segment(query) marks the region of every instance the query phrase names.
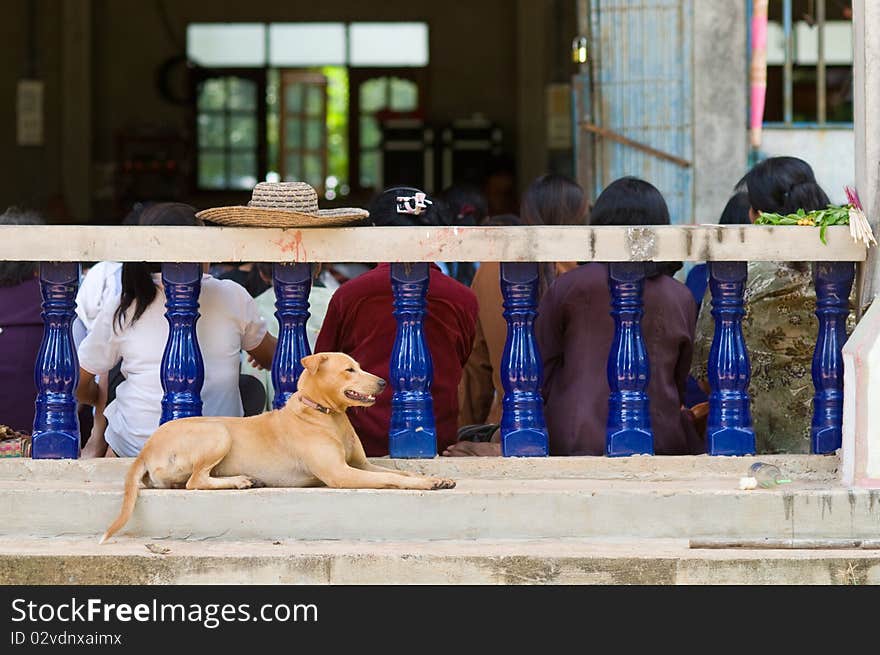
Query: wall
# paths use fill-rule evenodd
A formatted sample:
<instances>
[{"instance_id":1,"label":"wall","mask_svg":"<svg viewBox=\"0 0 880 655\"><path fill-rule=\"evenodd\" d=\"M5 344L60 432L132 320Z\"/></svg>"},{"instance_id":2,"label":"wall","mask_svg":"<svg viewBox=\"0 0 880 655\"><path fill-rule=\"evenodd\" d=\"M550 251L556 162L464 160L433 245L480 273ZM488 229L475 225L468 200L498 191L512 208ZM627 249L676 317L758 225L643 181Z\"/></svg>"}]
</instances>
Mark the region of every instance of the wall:
<instances>
[{"instance_id":1,"label":"wall","mask_svg":"<svg viewBox=\"0 0 880 655\"><path fill-rule=\"evenodd\" d=\"M18 80L28 75L27 64L27 0L4 0L0 22L0 59L3 63L3 71L0 75L0 169L0 211L12 204L45 208L53 196L60 193L62 184L60 161L61 135L60 52L61 28L60 13L53 0L40 0L35 3L37 18L35 37L35 74L45 82L44 97L44 146L18 147L16 141L16 88Z\"/></svg>"},{"instance_id":2,"label":"wall","mask_svg":"<svg viewBox=\"0 0 880 655\"><path fill-rule=\"evenodd\" d=\"M761 150L768 156L795 156L807 161L813 168L819 183L834 203L845 203L844 185L854 185L855 177L854 161L855 159L853 129L764 129Z\"/></svg>"}]
</instances>

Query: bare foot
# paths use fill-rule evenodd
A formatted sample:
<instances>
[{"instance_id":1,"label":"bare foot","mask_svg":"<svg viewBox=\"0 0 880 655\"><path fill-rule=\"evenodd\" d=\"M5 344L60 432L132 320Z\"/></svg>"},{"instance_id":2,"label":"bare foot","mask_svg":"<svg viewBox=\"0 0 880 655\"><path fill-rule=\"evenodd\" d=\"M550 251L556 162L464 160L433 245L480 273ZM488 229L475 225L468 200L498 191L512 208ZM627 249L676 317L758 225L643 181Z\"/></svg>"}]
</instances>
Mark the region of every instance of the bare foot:
<instances>
[{"instance_id":1,"label":"bare foot","mask_svg":"<svg viewBox=\"0 0 880 655\"><path fill-rule=\"evenodd\" d=\"M108 447L104 440L93 437L87 441L81 452L81 459L87 459L104 457Z\"/></svg>"},{"instance_id":2,"label":"bare foot","mask_svg":"<svg viewBox=\"0 0 880 655\"><path fill-rule=\"evenodd\" d=\"M496 442L477 442L463 441L454 444L448 447L443 451L442 456L454 457L475 456L482 456L489 457L502 455L501 444Z\"/></svg>"}]
</instances>

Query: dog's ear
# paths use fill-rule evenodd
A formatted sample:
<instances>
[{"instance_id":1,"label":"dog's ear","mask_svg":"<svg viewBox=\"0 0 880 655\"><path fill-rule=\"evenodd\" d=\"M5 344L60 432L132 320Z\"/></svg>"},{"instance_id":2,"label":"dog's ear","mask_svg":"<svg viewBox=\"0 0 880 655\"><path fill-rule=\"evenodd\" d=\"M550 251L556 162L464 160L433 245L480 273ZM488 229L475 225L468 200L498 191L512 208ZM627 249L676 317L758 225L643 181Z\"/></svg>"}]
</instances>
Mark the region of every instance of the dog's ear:
<instances>
[{"instance_id":1,"label":"dog's ear","mask_svg":"<svg viewBox=\"0 0 880 655\"><path fill-rule=\"evenodd\" d=\"M330 358L325 354L314 354L309 356L305 357L300 360L301 365L312 375L315 375L318 371L321 365Z\"/></svg>"}]
</instances>

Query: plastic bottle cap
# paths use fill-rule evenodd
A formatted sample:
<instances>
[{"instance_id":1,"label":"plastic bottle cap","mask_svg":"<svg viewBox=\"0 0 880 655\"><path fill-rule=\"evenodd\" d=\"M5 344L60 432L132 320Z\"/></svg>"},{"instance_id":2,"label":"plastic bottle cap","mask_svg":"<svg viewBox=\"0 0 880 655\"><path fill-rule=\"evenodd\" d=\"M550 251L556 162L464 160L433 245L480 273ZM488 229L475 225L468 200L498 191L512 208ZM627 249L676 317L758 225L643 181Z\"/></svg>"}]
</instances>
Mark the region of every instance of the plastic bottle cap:
<instances>
[{"instance_id":1,"label":"plastic bottle cap","mask_svg":"<svg viewBox=\"0 0 880 655\"><path fill-rule=\"evenodd\" d=\"M740 477L739 488L742 490L750 490L755 489L759 486L756 477Z\"/></svg>"}]
</instances>

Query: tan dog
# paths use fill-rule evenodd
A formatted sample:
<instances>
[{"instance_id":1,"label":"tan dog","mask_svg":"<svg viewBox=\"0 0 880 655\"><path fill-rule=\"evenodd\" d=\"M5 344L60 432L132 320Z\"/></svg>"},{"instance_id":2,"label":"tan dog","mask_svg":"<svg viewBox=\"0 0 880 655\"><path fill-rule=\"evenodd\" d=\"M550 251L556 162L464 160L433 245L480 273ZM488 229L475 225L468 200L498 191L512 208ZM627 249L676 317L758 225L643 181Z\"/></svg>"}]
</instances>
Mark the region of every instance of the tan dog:
<instances>
[{"instance_id":1,"label":"tan dog","mask_svg":"<svg viewBox=\"0 0 880 655\"><path fill-rule=\"evenodd\" d=\"M379 467L368 462L361 443L346 414L347 407L372 405L387 385L384 380L361 370L357 362L344 353L320 353L303 358L301 362L305 369L298 381L298 390L281 409L246 418L196 417L174 420L159 427L148 440L126 476L124 499L120 514L100 540L102 544L124 526L133 512L141 482L155 488L218 489L245 489L257 484L274 487L299 487L325 485L335 488L390 488L427 490L453 488L453 480L428 477Z\"/></svg>"}]
</instances>

